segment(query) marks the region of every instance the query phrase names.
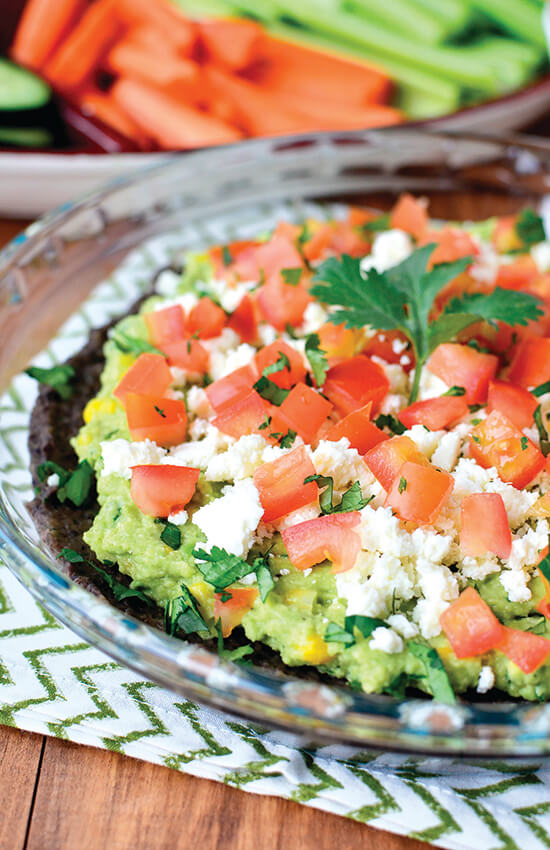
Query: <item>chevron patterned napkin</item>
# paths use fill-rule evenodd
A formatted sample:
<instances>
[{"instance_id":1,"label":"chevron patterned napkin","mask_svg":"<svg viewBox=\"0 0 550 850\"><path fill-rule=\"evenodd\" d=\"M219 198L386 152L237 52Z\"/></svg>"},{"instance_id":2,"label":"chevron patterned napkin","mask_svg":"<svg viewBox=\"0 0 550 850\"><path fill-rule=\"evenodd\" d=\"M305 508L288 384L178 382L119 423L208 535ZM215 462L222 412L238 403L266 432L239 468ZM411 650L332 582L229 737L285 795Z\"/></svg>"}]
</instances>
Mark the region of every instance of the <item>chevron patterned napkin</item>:
<instances>
[{"instance_id":1,"label":"chevron patterned napkin","mask_svg":"<svg viewBox=\"0 0 550 850\"><path fill-rule=\"evenodd\" d=\"M81 640L39 605L1 562L5 556L0 547L0 723L85 744L109 749L256 793L276 795L454 850L542 850L550 847L550 762L538 760L475 763L457 760L370 753L343 747L304 748L294 735L261 728L185 700L136 675ZM125 310L150 284L152 270L177 258L183 247L246 238L271 226L280 218L299 220L308 215L327 216L327 209L310 204L297 207L280 204L250 208L236 225L234 215L155 240L131 255L110 279L101 284L35 362L46 367L71 355L85 343L91 327L100 326ZM17 377L0 402L0 467L5 488L22 503L31 496L26 440L29 415L36 395L35 383L23 375Z\"/></svg>"}]
</instances>

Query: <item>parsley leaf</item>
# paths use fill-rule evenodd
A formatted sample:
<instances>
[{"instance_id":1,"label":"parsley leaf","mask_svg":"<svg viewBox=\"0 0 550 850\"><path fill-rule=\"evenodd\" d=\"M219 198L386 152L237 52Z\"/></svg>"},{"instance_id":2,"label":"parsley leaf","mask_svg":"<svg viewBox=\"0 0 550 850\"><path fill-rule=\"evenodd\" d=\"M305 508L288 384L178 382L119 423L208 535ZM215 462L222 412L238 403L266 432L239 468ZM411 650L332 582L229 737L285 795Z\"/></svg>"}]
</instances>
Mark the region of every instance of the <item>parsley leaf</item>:
<instances>
[{"instance_id":1,"label":"parsley leaf","mask_svg":"<svg viewBox=\"0 0 550 850\"><path fill-rule=\"evenodd\" d=\"M321 490L319 497L320 508L323 515L361 510L365 506L375 497L373 495L363 499L359 481L354 482L348 490L343 493L341 501L337 505L333 504L333 496L334 484L332 476L326 476L315 474L305 478L304 483L316 482Z\"/></svg>"},{"instance_id":2,"label":"parsley leaf","mask_svg":"<svg viewBox=\"0 0 550 850\"><path fill-rule=\"evenodd\" d=\"M442 397L457 397L464 396L466 393L465 387L453 385L447 391L442 394Z\"/></svg>"},{"instance_id":3,"label":"parsley leaf","mask_svg":"<svg viewBox=\"0 0 550 850\"><path fill-rule=\"evenodd\" d=\"M70 384L75 375L75 370L70 364L62 364L49 368L43 368L35 366L31 366L25 370L25 374L43 384L49 386L57 392L62 399L66 400L72 396L73 388Z\"/></svg>"},{"instance_id":4,"label":"parsley leaf","mask_svg":"<svg viewBox=\"0 0 550 850\"><path fill-rule=\"evenodd\" d=\"M208 630L208 627L204 621L199 611L197 601L193 596L186 586L182 583L181 588L181 594L177 597L169 601L165 607L164 618L165 630L169 635L174 636L178 630L186 633Z\"/></svg>"},{"instance_id":5,"label":"parsley leaf","mask_svg":"<svg viewBox=\"0 0 550 850\"><path fill-rule=\"evenodd\" d=\"M389 230L391 227L391 219L389 213L385 213L369 221L365 222L361 225L362 230L367 231L367 233L378 232Z\"/></svg>"},{"instance_id":6,"label":"parsley leaf","mask_svg":"<svg viewBox=\"0 0 550 850\"><path fill-rule=\"evenodd\" d=\"M58 558L63 557L72 564L81 563L86 564L96 571L100 575L111 590L116 601L122 601L128 598L135 598L149 605L154 605L153 600L140 590L129 587L120 582L106 571L96 565L71 548L63 548L59 553Z\"/></svg>"},{"instance_id":7,"label":"parsley leaf","mask_svg":"<svg viewBox=\"0 0 550 850\"><path fill-rule=\"evenodd\" d=\"M302 267L297 267L293 268L285 268L281 269L281 275L285 284L292 286L296 286L299 284L303 271Z\"/></svg>"},{"instance_id":8,"label":"parsley leaf","mask_svg":"<svg viewBox=\"0 0 550 850\"><path fill-rule=\"evenodd\" d=\"M137 356L142 353L155 353L164 356L163 352L158 349L145 340L137 337L133 337L119 330L115 330L110 338L123 353L129 353Z\"/></svg>"},{"instance_id":9,"label":"parsley leaf","mask_svg":"<svg viewBox=\"0 0 550 850\"><path fill-rule=\"evenodd\" d=\"M520 213L516 222L515 229L518 236L526 247L545 241L546 237L544 226L542 218L531 209L527 208Z\"/></svg>"},{"instance_id":10,"label":"parsley leaf","mask_svg":"<svg viewBox=\"0 0 550 850\"><path fill-rule=\"evenodd\" d=\"M178 550L181 545L181 533L180 529L177 525L162 518L156 518L155 522L164 526L164 527L160 535L160 540L174 550Z\"/></svg>"},{"instance_id":11,"label":"parsley leaf","mask_svg":"<svg viewBox=\"0 0 550 850\"><path fill-rule=\"evenodd\" d=\"M393 433L396 435L401 435L408 429L397 419L390 414L381 414L374 420L374 424L379 428L382 429L386 427Z\"/></svg>"},{"instance_id":12,"label":"parsley leaf","mask_svg":"<svg viewBox=\"0 0 550 850\"><path fill-rule=\"evenodd\" d=\"M249 565L246 561L220 547L213 546L210 553L198 548L193 550L193 556L204 563L197 563L198 568L208 583L214 586L217 590L221 590L255 571L254 566Z\"/></svg>"},{"instance_id":13,"label":"parsley leaf","mask_svg":"<svg viewBox=\"0 0 550 850\"><path fill-rule=\"evenodd\" d=\"M254 383L253 387L261 397L277 406L280 406L289 394L289 390L285 389L281 389L278 385L263 375Z\"/></svg>"},{"instance_id":14,"label":"parsley leaf","mask_svg":"<svg viewBox=\"0 0 550 850\"><path fill-rule=\"evenodd\" d=\"M436 701L453 704L457 701L448 677L440 657L435 649L427 645L421 643L410 641L408 647L412 654L420 660L425 668L426 676L431 693Z\"/></svg>"},{"instance_id":15,"label":"parsley leaf","mask_svg":"<svg viewBox=\"0 0 550 850\"><path fill-rule=\"evenodd\" d=\"M311 368L318 389L323 387L328 369L328 363L326 353L320 346L320 339L317 333L312 333L306 338L305 347L305 352L311 367Z\"/></svg>"},{"instance_id":16,"label":"parsley leaf","mask_svg":"<svg viewBox=\"0 0 550 850\"><path fill-rule=\"evenodd\" d=\"M364 277L361 271L360 260L344 254L340 258L332 257L321 263L316 272L311 293L321 301L339 308L331 317L331 322L352 328L370 325L380 330L399 330L410 341L417 366L409 402L417 399L421 370L433 350L440 344L454 338L460 331L479 320L498 321L513 325L524 325L542 315L537 297L525 293L497 288L489 294L465 294L450 301L438 318L430 322L430 314L435 298L445 286L467 268L472 259L466 256L452 263L440 263L427 271L427 264L436 245L429 244L416 250L402 262L382 273L370 268Z\"/></svg>"}]
</instances>

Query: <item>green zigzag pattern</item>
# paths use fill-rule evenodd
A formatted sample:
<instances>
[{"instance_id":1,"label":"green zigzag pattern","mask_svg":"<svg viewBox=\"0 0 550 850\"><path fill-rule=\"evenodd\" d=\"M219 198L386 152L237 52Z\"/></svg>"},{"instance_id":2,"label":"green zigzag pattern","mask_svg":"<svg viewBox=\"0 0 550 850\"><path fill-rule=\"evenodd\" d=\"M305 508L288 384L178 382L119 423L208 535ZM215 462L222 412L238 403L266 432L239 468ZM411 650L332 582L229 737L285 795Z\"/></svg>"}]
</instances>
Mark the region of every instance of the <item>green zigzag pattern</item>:
<instances>
[{"instance_id":1,"label":"green zigzag pattern","mask_svg":"<svg viewBox=\"0 0 550 850\"><path fill-rule=\"evenodd\" d=\"M454 786L457 776L453 761L432 771L430 760L395 757L390 767L381 756L359 751L343 761L314 748L293 750L278 742L276 734L258 726L218 716L215 726L209 725L209 714L194 703L172 697L79 641L28 595L17 609L14 579L0 563L0 722L11 725L27 725L64 739L77 739L118 752L129 752L182 771L203 763L228 785L246 789L261 780L273 782L273 792L298 802L339 812L357 821L367 822L442 846L466 850L481 847L476 837L482 826L490 831L495 843L491 850L550 848L550 836L541 821L550 811L550 790L543 780L542 764L462 763L469 776L469 787ZM223 222L209 222L143 253L132 261L133 272L145 290L153 267L171 260L179 240L205 244L222 239L244 238L286 216L298 221L311 214L325 215L322 207L258 205L236 223L230 213ZM3 490L22 507L30 492L25 480L27 459L22 449L32 398L25 385L16 382L0 400L0 464ZM129 285L123 270L117 271L80 311L81 326L63 331L42 356L42 362L59 360L61 339L66 344L67 356L82 345L90 327L114 317L138 296L139 289ZM502 797L524 789L531 804L512 808ZM2 695L24 682L33 697L2 701ZM460 825L461 806L466 806L478 821L465 836ZM435 781L444 785L446 806L433 793ZM300 782L292 782L292 765L299 767ZM223 766L228 757L240 766L229 769ZM410 792L418 802L411 811ZM35 636L37 647L28 646ZM521 828L528 831L520 841Z\"/></svg>"}]
</instances>

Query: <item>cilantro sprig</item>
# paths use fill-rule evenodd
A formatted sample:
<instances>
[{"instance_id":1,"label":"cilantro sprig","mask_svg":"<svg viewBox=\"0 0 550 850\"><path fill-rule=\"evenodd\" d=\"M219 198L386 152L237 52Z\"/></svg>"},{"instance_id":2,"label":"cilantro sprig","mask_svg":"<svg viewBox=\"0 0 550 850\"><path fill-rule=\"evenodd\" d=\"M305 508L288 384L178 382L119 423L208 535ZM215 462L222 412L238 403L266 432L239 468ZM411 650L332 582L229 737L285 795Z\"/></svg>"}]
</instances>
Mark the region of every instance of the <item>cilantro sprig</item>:
<instances>
[{"instance_id":1,"label":"cilantro sprig","mask_svg":"<svg viewBox=\"0 0 550 850\"><path fill-rule=\"evenodd\" d=\"M68 500L77 507L81 507L88 499L92 490L94 478L93 469L87 460L81 460L75 470L67 470L52 461L46 461L38 466L37 473L39 479L42 483L52 474L57 474L59 478L59 483L56 490L56 498L62 503Z\"/></svg>"},{"instance_id":2,"label":"cilantro sprig","mask_svg":"<svg viewBox=\"0 0 550 850\"><path fill-rule=\"evenodd\" d=\"M518 217L515 227L516 233L526 248L546 240L546 235L542 218L531 209L527 208L522 211Z\"/></svg>"},{"instance_id":3,"label":"cilantro sprig","mask_svg":"<svg viewBox=\"0 0 550 850\"><path fill-rule=\"evenodd\" d=\"M424 668L427 682L433 697L436 701L453 704L457 701L446 671L439 655L434 648L422 643L414 641L408 641L408 648L413 655L420 660Z\"/></svg>"},{"instance_id":4,"label":"cilantro sprig","mask_svg":"<svg viewBox=\"0 0 550 850\"><path fill-rule=\"evenodd\" d=\"M165 630L169 635L174 636L178 630L187 634L193 632L209 630L201 615L199 610L197 601L186 586L183 583L180 588L181 592L179 596L169 601L165 606L164 617Z\"/></svg>"},{"instance_id":5,"label":"cilantro sprig","mask_svg":"<svg viewBox=\"0 0 550 850\"><path fill-rule=\"evenodd\" d=\"M324 637L325 641L341 643L345 646L353 646L356 642L354 630L356 627L361 635L366 638L370 637L373 631L379 627L387 627L387 625L383 620L363 615L350 615L345 617L345 622L343 628L337 624L333 623L328 624Z\"/></svg>"},{"instance_id":6,"label":"cilantro sprig","mask_svg":"<svg viewBox=\"0 0 550 850\"><path fill-rule=\"evenodd\" d=\"M70 398L74 389L71 383L75 376L75 369L69 364L62 364L49 368L44 368L32 366L25 370L25 374L43 384L49 386L56 391L63 400Z\"/></svg>"},{"instance_id":7,"label":"cilantro sprig","mask_svg":"<svg viewBox=\"0 0 550 850\"><path fill-rule=\"evenodd\" d=\"M304 483L316 482L320 488L319 499L319 504L323 515L338 513L342 513L359 510L368 505L374 496L363 498L359 481L354 482L343 494L341 500L338 504L334 504L334 484L333 477L315 474L305 478Z\"/></svg>"},{"instance_id":8,"label":"cilantro sprig","mask_svg":"<svg viewBox=\"0 0 550 850\"><path fill-rule=\"evenodd\" d=\"M326 352L320 346L320 339L317 333L312 333L306 338L305 347L305 353L310 365L317 388L323 387L328 369L328 364Z\"/></svg>"},{"instance_id":9,"label":"cilantro sprig","mask_svg":"<svg viewBox=\"0 0 550 850\"><path fill-rule=\"evenodd\" d=\"M323 262L316 271L311 293L321 301L340 308L331 315L331 322L353 328L369 325L381 330L399 330L410 342L414 355L416 366L410 397L411 403L417 399L422 368L436 347L455 338L460 331L480 320L492 322L500 321L510 325L525 325L531 320L537 320L542 314L538 299L532 295L498 287L487 295L479 293L465 294L450 300L436 319L429 318L437 296L447 284L465 270L472 260L468 256L451 263L441 263L428 270L427 265L436 244L429 244L416 250L402 262L382 273L370 268L364 277L360 267L360 260L345 254L338 258L332 257Z\"/></svg>"},{"instance_id":10,"label":"cilantro sprig","mask_svg":"<svg viewBox=\"0 0 550 850\"><path fill-rule=\"evenodd\" d=\"M226 588L248 575L255 573L257 578L261 601L264 602L275 585L267 561L268 554L255 558L252 564L220 547L214 545L209 553L200 547L193 550L193 555L197 561L197 566L206 581L213 586L217 593L223 592Z\"/></svg>"}]
</instances>

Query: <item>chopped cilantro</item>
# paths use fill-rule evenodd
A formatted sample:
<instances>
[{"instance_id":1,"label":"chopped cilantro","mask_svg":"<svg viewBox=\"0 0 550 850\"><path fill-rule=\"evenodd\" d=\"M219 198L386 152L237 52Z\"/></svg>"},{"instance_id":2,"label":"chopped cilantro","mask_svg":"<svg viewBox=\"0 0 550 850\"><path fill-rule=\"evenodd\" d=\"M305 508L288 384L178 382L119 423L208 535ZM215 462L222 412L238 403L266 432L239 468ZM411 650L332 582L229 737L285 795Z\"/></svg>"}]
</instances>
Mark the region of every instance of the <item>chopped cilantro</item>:
<instances>
[{"instance_id":1,"label":"chopped cilantro","mask_svg":"<svg viewBox=\"0 0 550 850\"><path fill-rule=\"evenodd\" d=\"M289 390L282 389L276 384L264 375L262 375L255 383L253 387L261 397L277 406L280 406L289 394Z\"/></svg>"},{"instance_id":2,"label":"chopped cilantro","mask_svg":"<svg viewBox=\"0 0 550 850\"><path fill-rule=\"evenodd\" d=\"M57 474L59 478L59 484L56 491L56 497L62 503L69 499L76 507L81 507L87 500L91 493L94 476L93 469L87 460L82 460L74 471L68 471L52 461L47 461L39 465L37 469L39 480L43 482L52 474Z\"/></svg>"},{"instance_id":3,"label":"chopped cilantro","mask_svg":"<svg viewBox=\"0 0 550 850\"><path fill-rule=\"evenodd\" d=\"M540 403L534 411L534 421L539 434L540 449L545 458L550 452L550 442L548 434L542 420L542 413Z\"/></svg>"},{"instance_id":4,"label":"chopped cilantro","mask_svg":"<svg viewBox=\"0 0 550 850\"><path fill-rule=\"evenodd\" d=\"M279 351L278 354L278 358L271 364L265 367L262 371L262 376L266 378L273 374L284 371L285 369L290 372L291 366L289 359L283 352Z\"/></svg>"},{"instance_id":5,"label":"chopped cilantro","mask_svg":"<svg viewBox=\"0 0 550 850\"><path fill-rule=\"evenodd\" d=\"M402 476L401 475L398 487L398 491L400 494L407 490L407 480Z\"/></svg>"},{"instance_id":6,"label":"chopped cilantro","mask_svg":"<svg viewBox=\"0 0 550 850\"><path fill-rule=\"evenodd\" d=\"M352 633L351 633L337 624L330 622L327 627L324 636L324 640L328 642L343 643L346 647L355 644L355 639Z\"/></svg>"},{"instance_id":7,"label":"chopped cilantro","mask_svg":"<svg viewBox=\"0 0 550 850\"><path fill-rule=\"evenodd\" d=\"M233 258L229 249L225 244L222 248L222 262L225 267L228 267L233 262Z\"/></svg>"},{"instance_id":8,"label":"chopped cilantro","mask_svg":"<svg viewBox=\"0 0 550 850\"><path fill-rule=\"evenodd\" d=\"M63 400L70 398L73 392L72 381L75 376L75 370L70 364L62 364L49 368L44 368L33 366L26 369L25 372L28 376L54 389Z\"/></svg>"},{"instance_id":9,"label":"chopped cilantro","mask_svg":"<svg viewBox=\"0 0 550 850\"><path fill-rule=\"evenodd\" d=\"M285 331L286 333L290 338L295 340L299 338L291 324L287 322L285 326Z\"/></svg>"},{"instance_id":10,"label":"chopped cilantro","mask_svg":"<svg viewBox=\"0 0 550 850\"><path fill-rule=\"evenodd\" d=\"M421 661L424 667L428 685L433 696L436 701L453 704L456 702L456 698L443 664L436 650L430 646L417 642L409 641L408 647L412 654Z\"/></svg>"},{"instance_id":11,"label":"chopped cilantro","mask_svg":"<svg viewBox=\"0 0 550 850\"><path fill-rule=\"evenodd\" d=\"M149 605L154 605L153 600L140 590L126 586L104 570L92 562L84 558L81 554L70 548L63 548L57 557L63 557L72 564L81 563L88 565L100 575L111 590L116 601L122 601L129 598L135 598Z\"/></svg>"},{"instance_id":12,"label":"chopped cilantro","mask_svg":"<svg viewBox=\"0 0 550 850\"><path fill-rule=\"evenodd\" d=\"M145 340L137 337L132 337L125 333L119 330L115 330L110 338L123 353L129 353L137 356L142 353L156 353L164 356L163 352L158 349Z\"/></svg>"},{"instance_id":13,"label":"chopped cilantro","mask_svg":"<svg viewBox=\"0 0 550 850\"><path fill-rule=\"evenodd\" d=\"M321 388L324 384L328 368L328 364L325 350L320 348L320 339L317 333L311 333L306 339L305 348L305 352L309 362L317 387Z\"/></svg>"},{"instance_id":14,"label":"chopped cilantro","mask_svg":"<svg viewBox=\"0 0 550 850\"><path fill-rule=\"evenodd\" d=\"M261 601L265 602L270 592L274 587L275 583L267 563L267 555L256 558L253 563L253 569L256 574Z\"/></svg>"},{"instance_id":15,"label":"chopped cilantro","mask_svg":"<svg viewBox=\"0 0 550 850\"><path fill-rule=\"evenodd\" d=\"M550 380L539 385L533 389L531 391L534 396L539 397L550 392Z\"/></svg>"},{"instance_id":16,"label":"chopped cilantro","mask_svg":"<svg viewBox=\"0 0 550 850\"><path fill-rule=\"evenodd\" d=\"M324 476L316 474L305 478L303 484L315 481L318 485L321 491L319 495L319 504L323 515L360 510L371 502L374 496L363 499L359 481L354 482L348 490L343 493L340 503L334 505L333 500L334 483L332 476Z\"/></svg>"},{"instance_id":17,"label":"chopped cilantro","mask_svg":"<svg viewBox=\"0 0 550 850\"><path fill-rule=\"evenodd\" d=\"M266 414L264 418L264 421L258 426L258 430L263 430L267 429L270 425L271 421L271 417Z\"/></svg>"},{"instance_id":18,"label":"chopped cilantro","mask_svg":"<svg viewBox=\"0 0 550 850\"><path fill-rule=\"evenodd\" d=\"M203 563L197 563L198 568L207 582L219 591L255 571L254 567L242 559L217 546L213 546L209 554L201 548L194 549L193 556Z\"/></svg>"},{"instance_id":19,"label":"chopped cilantro","mask_svg":"<svg viewBox=\"0 0 550 850\"><path fill-rule=\"evenodd\" d=\"M313 235L311 231L309 230L309 226L307 221L305 221L302 226L296 240L298 246L302 246L311 239Z\"/></svg>"},{"instance_id":20,"label":"chopped cilantro","mask_svg":"<svg viewBox=\"0 0 550 850\"><path fill-rule=\"evenodd\" d=\"M253 648L249 645L244 645L231 650L225 649L222 629L220 619L216 623L218 653L221 658L227 661L234 662L238 662L243 658L253 653Z\"/></svg>"},{"instance_id":21,"label":"chopped cilantro","mask_svg":"<svg viewBox=\"0 0 550 850\"><path fill-rule=\"evenodd\" d=\"M471 420L471 424L474 426L476 426L480 424L483 420L479 418L475 418Z\"/></svg>"},{"instance_id":22,"label":"chopped cilantro","mask_svg":"<svg viewBox=\"0 0 550 850\"><path fill-rule=\"evenodd\" d=\"M208 627L204 621L199 611L197 601L188 589L185 584L181 584L180 588L181 592L179 596L169 601L165 607L164 618L165 629L168 634L174 636L178 630L187 634L199 631L208 630Z\"/></svg>"},{"instance_id":23,"label":"chopped cilantro","mask_svg":"<svg viewBox=\"0 0 550 850\"><path fill-rule=\"evenodd\" d=\"M520 441L522 451L523 451L527 450L528 446L528 438L525 436L523 436Z\"/></svg>"},{"instance_id":24,"label":"chopped cilantro","mask_svg":"<svg viewBox=\"0 0 550 850\"><path fill-rule=\"evenodd\" d=\"M162 518L158 518L154 521L165 526L164 527L160 535L160 540L171 548L175 550L179 549L181 545L181 532L178 526Z\"/></svg>"},{"instance_id":25,"label":"chopped cilantro","mask_svg":"<svg viewBox=\"0 0 550 850\"><path fill-rule=\"evenodd\" d=\"M389 213L385 213L369 221L365 222L360 227L369 234L375 232L380 232L388 230L391 228L391 219Z\"/></svg>"},{"instance_id":26,"label":"chopped cilantro","mask_svg":"<svg viewBox=\"0 0 550 850\"><path fill-rule=\"evenodd\" d=\"M396 435L401 435L408 429L397 419L390 414L381 414L374 420L374 424L380 429L387 428Z\"/></svg>"},{"instance_id":27,"label":"chopped cilantro","mask_svg":"<svg viewBox=\"0 0 550 850\"><path fill-rule=\"evenodd\" d=\"M412 345L416 367L410 397L411 403L417 399L422 368L436 347L455 338L462 330L480 320L503 322L510 325L525 325L531 320L537 320L542 314L537 297L529 294L497 287L490 293L466 293L449 301L436 319L430 319L433 304L436 297L445 286L467 268L472 259L466 256L452 263L440 263L427 271L427 264L436 244L428 244L416 250L401 263L381 273L374 269L369 269L365 276L361 271L360 259L344 254L340 258L330 257L317 268L311 293L323 303L334 305L338 308L331 316L331 322L352 328L370 325L380 330L400 330Z\"/></svg>"},{"instance_id":28,"label":"chopped cilantro","mask_svg":"<svg viewBox=\"0 0 550 850\"><path fill-rule=\"evenodd\" d=\"M290 448L293 444L296 438L297 434L295 431L289 428L286 434L281 436L278 441L281 448Z\"/></svg>"},{"instance_id":29,"label":"chopped cilantro","mask_svg":"<svg viewBox=\"0 0 550 850\"><path fill-rule=\"evenodd\" d=\"M166 418L166 414L165 414L163 409L162 409L156 405L154 405L154 408L157 413L163 418Z\"/></svg>"},{"instance_id":30,"label":"chopped cilantro","mask_svg":"<svg viewBox=\"0 0 550 850\"><path fill-rule=\"evenodd\" d=\"M454 385L441 395L444 397L451 396L449 397L459 396L463 396L467 393L464 387Z\"/></svg>"},{"instance_id":31,"label":"chopped cilantro","mask_svg":"<svg viewBox=\"0 0 550 850\"><path fill-rule=\"evenodd\" d=\"M542 218L531 209L527 208L520 213L516 222L515 229L518 236L521 240L526 248L539 243L545 241L546 237Z\"/></svg>"},{"instance_id":32,"label":"chopped cilantro","mask_svg":"<svg viewBox=\"0 0 550 850\"><path fill-rule=\"evenodd\" d=\"M303 271L302 267L297 267L293 268L285 268L281 269L281 275L285 284L292 286L296 286L299 284Z\"/></svg>"},{"instance_id":33,"label":"chopped cilantro","mask_svg":"<svg viewBox=\"0 0 550 850\"><path fill-rule=\"evenodd\" d=\"M344 628L334 623L329 623L323 638L327 641L342 643L346 646L350 646L354 645L356 641L354 633L356 627L364 638L368 638L376 628L387 626L383 620L362 615L350 615L345 618L345 623Z\"/></svg>"}]
</instances>

